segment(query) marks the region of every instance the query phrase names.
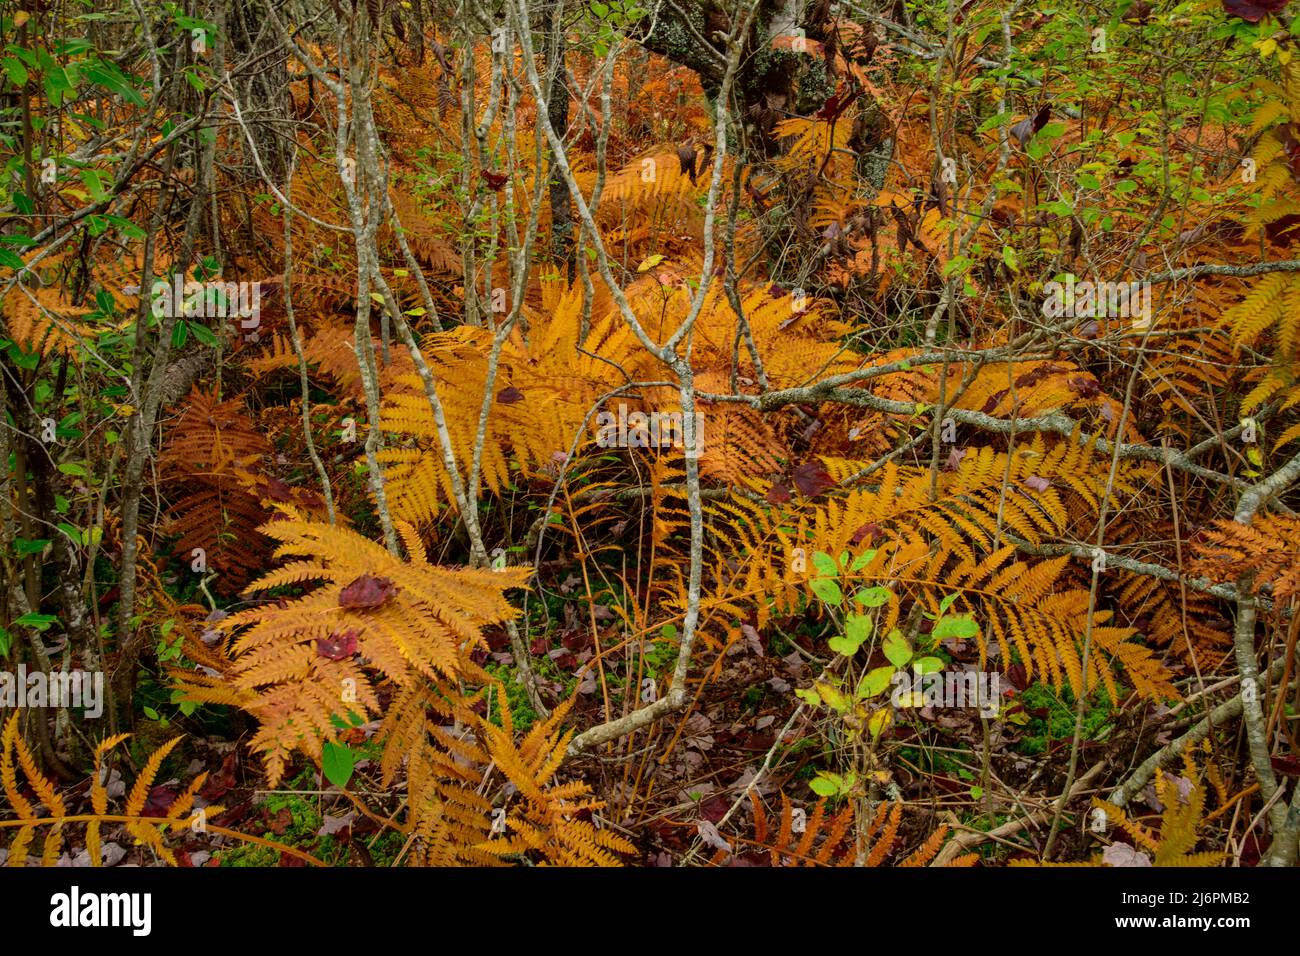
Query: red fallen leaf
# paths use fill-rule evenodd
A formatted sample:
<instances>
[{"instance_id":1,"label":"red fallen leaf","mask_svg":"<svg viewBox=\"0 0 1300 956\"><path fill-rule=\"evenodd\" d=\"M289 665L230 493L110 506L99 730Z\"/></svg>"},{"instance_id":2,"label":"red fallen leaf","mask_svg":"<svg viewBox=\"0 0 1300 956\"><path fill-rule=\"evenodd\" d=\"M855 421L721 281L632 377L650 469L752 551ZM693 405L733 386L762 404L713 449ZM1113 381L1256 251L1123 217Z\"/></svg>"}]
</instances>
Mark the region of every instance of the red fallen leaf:
<instances>
[{"instance_id":1,"label":"red fallen leaf","mask_svg":"<svg viewBox=\"0 0 1300 956\"><path fill-rule=\"evenodd\" d=\"M1300 174L1300 144L1295 135L1297 131L1296 124L1286 123L1276 127L1275 132L1281 142L1287 158L1288 164L1292 171L1293 175Z\"/></svg>"},{"instance_id":2,"label":"red fallen leaf","mask_svg":"<svg viewBox=\"0 0 1300 956\"><path fill-rule=\"evenodd\" d=\"M774 482L766 495L766 499L768 503L776 505L787 503L791 500L790 490L783 484L779 482Z\"/></svg>"},{"instance_id":3,"label":"red fallen leaf","mask_svg":"<svg viewBox=\"0 0 1300 956\"><path fill-rule=\"evenodd\" d=\"M216 802L236 784L235 768L236 764L236 755L232 752L224 758L221 768L215 773L210 775L199 792L200 796L209 803Z\"/></svg>"},{"instance_id":4,"label":"red fallen leaf","mask_svg":"<svg viewBox=\"0 0 1300 956\"><path fill-rule=\"evenodd\" d=\"M288 807L284 807L275 815L267 818L267 825L270 830L277 835L283 835L293 822L293 818L292 813Z\"/></svg>"},{"instance_id":5,"label":"red fallen leaf","mask_svg":"<svg viewBox=\"0 0 1300 956\"><path fill-rule=\"evenodd\" d=\"M1223 8L1228 15L1238 17L1250 23L1259 23L1265 15L1279 13L1287 6L1288 0L1223 0Z\"/></svg>"},{"instance_id":6,"label":"red fallen leaf","mask_svg":"<svg viewBox=\"0 0 1300 956\"><path fill-rule=\"evenodd\" d=\"M147 817L163 817L177 798L178 794L174 788L166 785L155 785L150 791L140 815Z\"/></svg>"},{"instance_id":7,"label":"red fallen leaf","mask_svg":"<svg viewBox=\"0 0 1300 956\"><path fill-rule=\"evenodd\" d=\"M1096 380L1088 377L1078 376L1068 380L1068 385L1072 388L1082 397L1086 398L1095 396L1100 394L1100 387Z\"/></svg>"},{"instance_id":8,"label":"red fallen leaf","mask_svg":"<svg viewBox=\"0 0 1300 956\"><path fill-rule=\"evenodd\" d=\"M1265 848L1260 846L1259 839L1256 835L1254 830L1250 830L1245 834L1240 855L1240 859L1242 867L1253 867L1257 866Z\"/></svg>"},{"instance_id":9,"label":"red fallen leaf","mask_svg":"<svg viewBox=\"0 0 1300 956\"><path fill-rule=\"evenodd\" d=\"M346 659L356 653L358 634L357 630L348 630L340 632L336 632L326 637L317 638L317 652L319 656L335 661Z\"/></svg>"},{"instance_id":10,"label":"red fallen leaf","mask_svg":"<svg viewBox=\"0 0 1300 956\"><path fill-rule=\"evenodd\" d=\"M792 473L792 480L797 489L806 497L814 497L834 487L836 483L820 460L814 459L797 466Z\"/></svg>"},{"instance_id":11,"label":"red fallen leaf","mask_svg":"<svg viewBox=\"0 0 1300 956\"><path fill-rule=\"evenodd\" d=\"M229 828L244 821L254 809L251 798L239 801L210 822L218 826Z\"/></svg>"},{"instance_id":12,"label":"red fallen leaf","mask_svg":"<svg viewBox=\"0 0 1300 956\"><path fill-rule=\"evenodd\" d=\"M689 143L678 146L677 152L681 173L688 176L692 184L696 181L697 173L696 169L697 153L695 147Z\"/></svg>"},{"instance_id":13,"label":"red fallen leaf","mask_svg":"<svg viewBox=\"0 0 1300 956\"><path fill-rule=\"evenodd\" d=\"M561 639L562 645L571 652L577 653L595 645L589 630L580 628L573 628L565 633Z\"/></svg>"},{"instance_id":14,"label":"red fallen leaf","mask_svg":"<svg viewBox=\"0 0 1300 956\"><path fill-rule=\"evenodd\" d=\"M262 487L263 493L266 497L272 500L282 502L287 502L292 500L292 490L288 484L277 478L272 477L268 479Z\"/></svg>"},{"instance_id":15,"label":"red fallen leaf","mask_svg":"<svg viewBox=\"0 0 1300 956\"><path fill-rule=\"evenodd\" d=\"M967 453L967 449L960 449L953 447L950 451L947 459L943 467L945 471L957 471L961 462Z\"/></svg>"},{"instance_id":16,"label":"red fallen leaf","mask_svg":"<svg viewBox=\"0 0 1300 956\"><path fill-rule=\"evenodd\" d=\"M485 170L480 170L480 175L487 186L494 191L499 191L504 188L509 179L506 175L495 173Z\"/></svg>"},{"instance_id":17,"label":"red fallen leaf","mask_svg":"<svg viewBox=\"0 0 1300 956\"><path fill-rule=\"evenodd\" d=\"M1136 0L1129 8L1122 18L1123 22L1134 22L1144 24L1148 22L1153 8L1151 4L1144 1L1146 0Z\"/></svg>"},{"instance_id":18,"label":"red fallen leaf","mask_svg":"<svg viewBox=\"0 0 1300 956\"><path fill-rule=\"evenodd\" d=\"M1050 488L1051 484L1050 480L1037 476L1029 476L1023 482L1025 486L1036 492L1044 492Z\"/></svg>"},{"instance_id":19,"label":"red fallen leaf","mask_svg":"<svg viewBox=\"0 0 1300 956\"><path fill-rule=\"evenodd\" d=\"M299 867L305 867L307 864L305 860L300 857L294 856L284 851L281 851L278 867L290 868Z\"/></svg>"},{"instance_id":20,"label":"red fallen leaf","mask_svg":"<svg viewBox=\"0 0 1300 956\"><path fill-rule=\"evenodd\" d=\"M981 410L983 414L990 414L998 407L1005 396L1009 393L1010 389L1003 389L990 396Z\"/></svg>"},{"instance_id":21,"label":"red fallen leaf","mask_svg":"<svg viewBox=\"0 0 1300 956\"><path fill-rule=\"evenodd\" d=\"M550 649L549 644L545 636L534 639L530 647L531 653L535 655L545 655Z\"/></svg>"},{"instance_id":22,"label":"red fallen leaf","mask_svg":"<svg viewBox=\"0 0 1300 956\"><path fill-rule=\"evenodd\" d=\"M394 593L395 587L390 579L364 574L354 580L342 589L339 596L339 607L351 609L373 608L382 605Z\"/></svg>"},{"instance_id":23,"label":"red fallen leaf","mask_svg":"<svg viewBox=\"0 0 1300 956\"><path fill-rule=\"evenodd\" d=\"M1051 115L1050 105L1043 105L1032 118L1027 118L1013 125L1010 130L1011 135L1015 137L1022 147L1026 146L1031 137L1045 126Z\"/></svg>"},{"instance_id":24,"label":"red fallen leaf","mask_svg":"<svg viewBox=\"0 0 1300 956\"><path fill-rule=\"evenodd\" d=\"M700 816L710 822L716 824L724 817L730 806L730 801L720 797L702 802L700 806Z\"/></svg>"},{"instance_id":25,"label":"red fallen leaf","mask_svg":"<svg viewBox=\"0 0 1300 956\"><path fill-rule=\"evenodd\" d=\"M310 489L300 488L295 491L300 502L309 507L318 508L323 508L325 504L324 498Z\"/></svg>"},{"instance_id":26,"label":"red fallen leaf","mask_svg":"<svg viewBox=\"0 0 1300 956\"><path fill-rule=\"evenodd\" d=\"M1080 338L1088 340L1094 339L1098 337L1100 333L1100 325L1095 319L1082 325L1077 333Z\"/></svg>"},{"instance_id":27,"label":"red fallen leaf","mask_svg":"<svg viewBox=\"0 0 1300 956\"><path fill-rule=\"evenodd\" d=\"M870 523L862 526L856 530L850 540L850 544L856 545L864 543L871 543L882 531L881 525L874 523Z\"/></svg>"},{"instance_id":28,"label":"red fallen leaf","mask_svg":"<svg viewBox=\"0 0 1300 956\"><path fill-rule=\"evenodd\" d=\"M496 397L496 401L501 404L514 404L523 401L525 397L523 392L514 386L509 386L499 391Z\"/></svg>"},{"instance_id":29,"label":"red fallen leaf","mask_svg":"<svg viewBox=\"0 0 1300 956\"><path fill-rule=\"evenodd\" d=\"M1058 365L1051 363L1046 363L1028 372L1021 375L1015 379L1015 385L1019 387L1027 387L1038 383L1050 375L1067 370L1065 366Z\"/></svg>"},{"instance_id":30,"label":"red fallen leaf","mask_svg":"<svg viewBox=\"0 0 1300 956\"><path fill-rule=\"evenodd\" d=\"M816 116L821 119L829 121L834 120L844 112L847 108L861 93L861 89L855 89L851 93L842 88L826 100Z\"/></svg>"},{"instance_id":31,"label":"red fallen leaf","mask_svg":"<svg viewBox=\"0 0 1300 956\"><path fill-rule=\"evenodd\" d=\"M1300 759L1293 756L1272 757L1272 765L1275 772L1288 776L1300 776Z\"/></svg>"},{"instance_id":32,"label":"red fallen leaf","mask_svg":"<svg viewBox=\"0 0 1300 956\"><path fill-rule=\"evenodd\" d=\"M1013 663L1008 667L1005 675L1014 688L1019 691L1023 691L1028 685L1028 680L1025 668L1021 663Z\"/></svg>"}]
</instances>

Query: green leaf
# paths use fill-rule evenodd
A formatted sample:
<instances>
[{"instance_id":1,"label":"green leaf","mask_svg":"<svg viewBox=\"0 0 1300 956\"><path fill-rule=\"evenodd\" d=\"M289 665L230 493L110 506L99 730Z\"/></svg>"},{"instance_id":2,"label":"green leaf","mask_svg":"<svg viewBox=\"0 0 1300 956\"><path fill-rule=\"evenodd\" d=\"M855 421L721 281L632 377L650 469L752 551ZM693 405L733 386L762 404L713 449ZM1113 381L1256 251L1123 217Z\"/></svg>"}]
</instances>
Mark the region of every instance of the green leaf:
<instances>
[{"instance_id":1,"label":"green leaf","mask_svg":"<svg viewBox=\"0 0 1300 956\"><path fill-rule=\"evenodd\" d=\"M97 203L108 201L112 197L105 189L100 171L92 168L85 168L80 171L80 177L92 199Z\"/></svg>"},{"instance_id":2,"label":"green leaf","mask_svg":"<svg viewBox=\"0 0 1300 956\"><path fill-rule=\"evenodd\" d=\"M818 572L823 575L832 578L838 577L839 567L835 561L829 554L818 551L813 556L813 563Z\"/></svg>"},{"instance_id":3,"label":"green leaf","mask_svg":"<svg viewBox=\"0 0 1300 956\"><path fill-rule=\"evenodd\" d=\"M206 326L195 323L189 323L189 329L198 341L206 346L216 348L219 344L219 340L213 331Z\"/></svg>"},{"instance_id":4,"label":"green leaf","mask_svg":"<svg viewBox=\"0 0 1300 956\"><path fill-rule=\"evenodd\" d=\"M18 626L22 626L31 627L39 631L43 632L58 620L57 616L35 613L28 613L16 619L13 623Z\"/></svg>"},{"instance_id":5,"label":"green leaf","mask_svg":"<svg viewBox=\"0 0 1300 956\"><path fill-rule=\"evenodd\" d=\"M842 785L842 779L835 775L824 773L810 781L810 788L818 795L824 797L829 797L837 795L840 791L840 785ZM834 776L835 782L829 778Z\"/></svg>"},{"instance_id":6,"label":"green leaf","mask_svg":"<svg viewBox=\"0 0 1300 956\"><path fill-rule=\"evenodd\" d=\"M833 606L839 606L843 601L843 595L839 586L834 580L827 578L818 578L811 581L811 587L814 593L824 602Z\"/></svg>"},{"instance_id":7,"label":"green leaf","mask_svg":"<svg viewBox=\"0 0 1300 956\"><path fill-rule=\"evenodd\" d=\"M326 742L322 749L322 771L329 782L341 788L345 788L353 773L355 762L355 756L352 750L347 746L332 742Z\"/></svg>"},{"instance_id":8,"label":"green leaf","mask_svg":"<svg viewBox=\"0 0 1300 956\"><path fill-rule=\"evenodd\" d=\"M28 71L21 61L15 57L5 57L0 63L11 82L17 87L21 87L25 85L29 77Z\"/></svg>"},{"instance_id":9,"label":"green leaf","mask_svg":"<svg viewBox=\"0 0 1300 956\"><path fill-rule=\"evenodd\" d=\"M847 657L855 654L861 645L845 635L840 635L828 639L828 646L834 651Z\"/></svg>"},{"instance_id":10,"label":"green leaf","mask_svg":"<svg viewBox=\"0 0 1300 956\"><path fill-rule=\"evenodd\" d=\"M818 707L821 703L821 697L815 689L797 689L795 693L797 697L812 707Z\"/></svg>"},{"instance_id":11,"label":"green leaf","mask_svg":"<svg viewBox=\"0 0 1300 956\"><path fill-rule=\"evenodd\" d=\"M127 102L138 107L145 107L145 102L137 90L133 87L125 76L118 70L116 66L108 62L101 62L83 67L82 73L89 81L103 86L122 97Z\"/></svg>"},{"instance_id":12,"label":"green leaf","mask_svg":"<svg viewBox=\"0 0 1300 956\"><path fill-rule=\"evenodd\" d=\"M931 656L919 658L912 662L913 669L916 673L921 675L940 672L943 668L944 664L943 660L937 657Z\"/></svg>"},{"instance_id":13,"label":"green leaf","mask_svg":"<svg viewBox=\"0 0 1300 956\"><path fill-rule=\"evenodd\" d=\"M965 639L978 637L981 629L969 614L946 617L939 621L932 633L933 642L937 642L946 638L956 638Z\"/></svg>"},{"instance_id":14,"label":"green leaf","mask_svg":"<svg viewBox=\"0 0 1300 956\"><path fill-rule=\"evenodd\" d=\"M51 106L56 108L62 105L64 95L76 92L72 82L65 70L61 67L56 66L51 70L47 72L44 81L45 90Z\"/></svg>"},{"instance_id":15,"label":"green leaf","mask_svg":"<svg viewBox=\"0 0 1300 956\"><path fill-rule=\"evenodd\" d=\"M12 644L12 636L9 631L0 626L0 656L8 658Z\"/></svg>"},{"instance_id":16,"label":"green leaf","mask_svg":"<svg viewBox=\"0 0 1300 956\"><path fill-rule=\"evenodd\" d=\"M87 476L88 472L84 466L78 463L72 462L65 462L57 465L57 469L64 474L76 476Z\"/></svg>"},{"instance_id":17,"label":"green leaf","mask_svg":"<svg viewBox=\"0 0 1300 956\"><path fill-rule=\"evenodd\" d=\"M883 606L889 602L891 595L889 589L883 586L875 586L858 591L853 597L854 601L867 608L873 608Z\"/></svg>"},{"instance_id":18,"label":"green leaf","mask_svg":"<svg viewBox=\"0 0 1300 956\"><path fill-rule=\"evenodd\" d=\"M883 666L874 669L865 674L859 682L856 693L858 699L872 697L884 691L889 685L896 670L894 666Z\"/></svg>"},{"instance_id":19,"label":"green leaf","mask_svg":"<svg viewBox=\"0 0 1300 956\"><path fill-rule=\"evenodd\" d=\"M871 618L865 615L857 614L850 614L846 620L846 636L860 645L870 637L873 629L873 623Z\"/></svg>"},{"instance_id":20,"label":"green leaf","mask_svg":"<svg viewBox=\"0 0 1300 956\"><path fill-rule=\"evenodd\" d=\"M882 648L887 659L896 667L904 667L912 657L912 650L909 644L900 631L895 628L886 638Z\"/></svg>"},{"instance_id":21,"label":"green leaf","mask_svg":"<svg viewBox=\"0 0 1300 956\"><path fill-rule=\"evenodd\" d=\"M37 539L31 540L19 537L15 537L13 544L14 553L19 556L32 555L41 553L50 542L50 539Z\"/></svg>"},{"instance_id":22,"label":"green leaf","mask_svg":"<svg viewBox=\"0 0 1300 956\"><path fill-rule=\"evenodd\" d=\"M877 549L867 549L856 557L849 568L850 572L856 572L867 566L876 556L878 552Z\"/></svg>"}]
</instances>

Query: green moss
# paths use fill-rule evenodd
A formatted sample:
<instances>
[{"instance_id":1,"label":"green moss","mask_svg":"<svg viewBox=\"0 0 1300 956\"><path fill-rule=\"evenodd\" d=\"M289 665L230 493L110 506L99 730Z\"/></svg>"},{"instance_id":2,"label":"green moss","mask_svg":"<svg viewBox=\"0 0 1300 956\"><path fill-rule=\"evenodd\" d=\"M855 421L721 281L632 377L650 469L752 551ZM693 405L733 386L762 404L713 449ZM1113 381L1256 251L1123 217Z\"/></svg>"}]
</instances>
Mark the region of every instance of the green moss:
<instances>
[{"instance_id":1,"label":"green moss","mask_svg":"<svg viewBox=\"0 0 1300 956\"><path fill-rule=\"evenodd\" d=\"M517 668L512 664L507 665L489 662L485 665L485 670L498 680L504 688L514 727L521 733L526 732L536 720L538 716L532 707L525 689L517 679ZM496 726L501 726L501 711L495 693L488 696L490 702L489 719ZM535 666L534 671L540 671L540 667Z\"/></svg>"},{"instance_id":2,"label":"green moss","mask_svg":"<svg viewBox=\"0 0 1300 956\"><path fill-rule=\"evenodd\" d=\"M1036 683L1027 688L1020 696L1020 702L1027 712L1047 710L1047 718L1031 716L1024 727L1024 733L1017 745L1017 751L1032 756L1047 752L1054 742L1072 739L1075 727L1075 699L1067 690L1058 695L1050 686ZM1108 731L1113 717L1113 708L1104 691L1098 690L1084 712L1082 734L1083 740L1096 740Z\"/></svg>"}]
</instances>

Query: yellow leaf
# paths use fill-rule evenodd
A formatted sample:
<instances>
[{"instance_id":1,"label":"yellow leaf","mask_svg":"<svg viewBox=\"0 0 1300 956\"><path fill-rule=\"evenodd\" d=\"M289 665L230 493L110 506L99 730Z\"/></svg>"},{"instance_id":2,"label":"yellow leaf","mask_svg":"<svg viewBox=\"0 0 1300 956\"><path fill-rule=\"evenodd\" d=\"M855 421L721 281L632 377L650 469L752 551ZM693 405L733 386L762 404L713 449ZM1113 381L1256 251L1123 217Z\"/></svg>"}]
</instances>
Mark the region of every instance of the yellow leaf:
<instances>
[{"instance_id":1,"label":"yellow leaf","mask_svg":"<svg viewBox=\"0 0 1300 956\"><path fill-rule=\"evenodd\" d=\"M653 268L663 262L665 257L660 254L655 254L646 258L639 264L637 269L638 273L643 273Z\"/></svg>"}]
</instances>

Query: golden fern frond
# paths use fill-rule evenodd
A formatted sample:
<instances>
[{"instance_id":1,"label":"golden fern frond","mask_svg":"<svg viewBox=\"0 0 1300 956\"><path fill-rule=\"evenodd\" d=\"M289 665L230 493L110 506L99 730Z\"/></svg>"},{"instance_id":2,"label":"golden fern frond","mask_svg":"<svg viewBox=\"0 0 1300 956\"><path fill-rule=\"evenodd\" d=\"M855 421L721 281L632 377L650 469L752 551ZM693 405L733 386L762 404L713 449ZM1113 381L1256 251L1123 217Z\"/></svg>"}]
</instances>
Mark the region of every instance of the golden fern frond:
<instances>
[{"instance_id":1,"label":"golden fern frond","mask_svg":"<svg viewBox=\"0 0 1300 956\"><path fill-rule=\"evenodd\" d=\"M28 354L74 353L80 342L94 339L96 330L80 321L89 313L88 309L72 307L65 293L55 286L32 289L15 285L0 303L0 328L5 330L4 334Z\"/></svg>"},{"instance_id":2,"label":"golden fern frond","mask_svg":"<svg viewBox=\"0 0 1300 956\"><path fill-rule=\"evenodd\" d=\"M266 758L272 781L278 780L291 751L299 749L315 760L324 741L336 739L334 720L350 713L379 713L376 689L381 679L403 688L424 682L486 677L469 659L470 651L483 645L482 627L507 621L517 613L503 595L504 590L525 585L531 570L519 566L498 570L441 567L429 564L418 551L408 563L394 557L382 546L350 530L302 518L283 506L284 519L266 524L261 532L280 543L275 556L300 558L285 570L264 575L253 588L270 588L286 582L321 581L321 585L282 606L265 605L234 614L219 625L234 634L230 685L249 698L241 705L261 722L251 745Z\"/></svg>"},{"instance_id":3,"label":"golden fern frond","mask_svg":"<svg viewBox=\"0 0 1300 956\"><path fill-rule=\"evenodd\" d=\"M1212 765L1201 771L1190 751L1183 755L1183 775L1175 777L1158 768L1152 788L1161 808L1158 829L1153 829L1134 819L1129 811L1099 797L1093 797L1094 813L1100 811L1109 823L1118 827L1133 840L1134 847L1117 842L1111 844L1126 850L1123 865L1198 867L1219 865L1227 855L1219 851L1192 852L1203 837L1202 831L1210 818L1205 813L1210 792L1205 785L1209 779L1222 807L1230 805L1222 780ZM1097 853L1088 863L1072 865L1112 866L1104 853ZM1011 866L1051 866L1071 864L1040 863L1032 860L1013 860ZM1212 759L1208 742L1202 742L1206 760Z\"/></svg>"},{"instance_id":4,"label":"golden fern frond","mask_svg":"<svg viewBox=\"0 0 1300 956\"><path fill-rule=\"evenodd\" d=\"M56 866L62 849L65 829L75 823L86 823L86 848L93 867L101 864L100 828L104 822L122 823L138 842L149 847L165 862L175 865L175 856L164 841L165 831L190 824L192 820L182 819L207 775L200 774L163 817L143 817L145 802L163 761L181 738L175 738L149 755L128 797L122 815L108 814L108 796L103 779L105 754L126 739L129 734L118 734L96 745L94 772L91 782L91 814L69 815L62 799L54 790L53 784L39 772L18 731L18 714L14 714L6 723L0 737L0 783L17 820L0 820L0 828L17 827L19 831L9 846L9 866L24 866L38 826L50 826L42 847L42 866ZM18 791L15 758L23 770L29 784L49 810L49 815L38 816L32 804ZM261 838L223 829L222 834L271 846L279 846ZM295 849L279 847L315 863L320 863ZM205 812L220 813L221 807L209 806Z\"/></svg>"},{"instance_id":5,"label":"golden fern frond","mask_svg":"<svg viewBox=\"0 0 1300 956\"><path fill-rule=\"evenodd\" d=\"M484 851L503 857L534 850L545 863L568 866L621 866L619 855L635 853L635 847L624 838L598 827L594 821L579 816L603 808L605 802L589 798L590 786L580 779L556 786L548 782L563 759L572 731L562 732L561 725L573 702L572 698L558 706L545 721L536 722L521 742L515 743L508 701L502 688L498 687L497 697L502 718L501 727L483 721L482 730L488 754L523 798L515 812L507 811L502 824L507 833L483 845Z\"/></svg>"},{"instance_id":6,"label":"golden fern frond","mask_svg":"<svg viewBox=\"0 0 1300 956\"><path fill-rule=\"evenodd\" d=\"M1102 609L1092 616L1092 644L1086 675L1081 651L1089 630L1088 591L1064 586L1068 557L1010 563L1013 536L1035 544L1066 531L1071 515L1097 508L1106 492L1106 467L1077 435L1048 447L1041 435L1009 455L986 448L969 450L951 469L941 472L932 496L929 469L886 464L866 484L855 480L865 463L823 458L824 475L816 480L821 493L782 500L757 481L708 506L710 562L720 569L708 599L723 604L752 600L760 629L773 613L792 614L810 598L814 554L862 556L842 584L886 586L888 597L877 629L893 628L908 602L919 602L932 612L945 596L956 595L958 609L971 612L984 627L977 639L983 656L995 641L1007 661L1018 655L1028 671L1079 693L1102 683L1113 700L1119 696L1110 662L1120 663L1139 692L1153 698L1177 697L1169 673L1149 649L1132 642L1136 629L1111 625L1112 611ZM1122 469L1111 489L1112 500L1136 490L1137 468Z\"/></svg>"},{"instance_id":7,"label":"golden fern frond","mask_svg":"<svg viewBox=\"0 0 1300 956\"><path fill-rule=\"evenodd\" d=\"M1196 571L1218 581L1234 581L1248 572L1271 584L1275 598L1286 599L1300 592L1300 519L1284 515L1261 515L1249 526L1229 520L1222 520L1203 530L1195 548L1197 554Z\"/></svg>"}]
</instances>

